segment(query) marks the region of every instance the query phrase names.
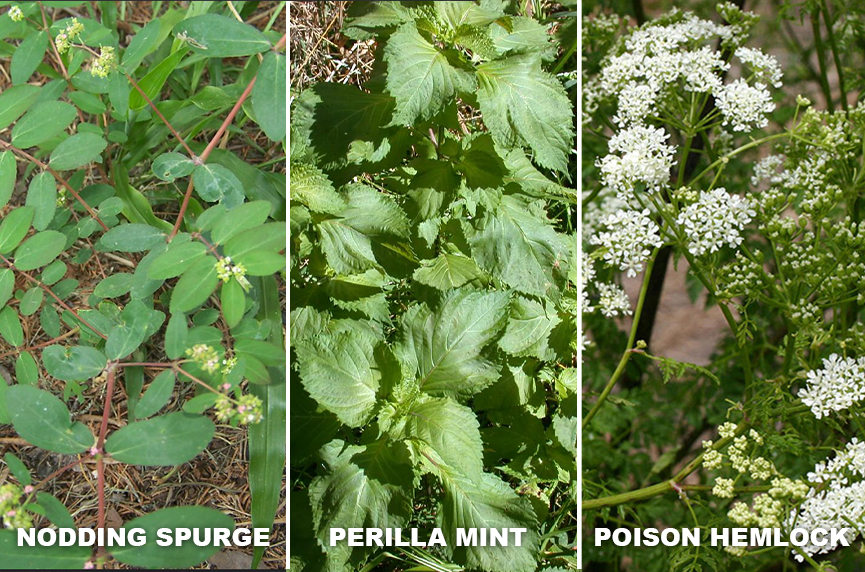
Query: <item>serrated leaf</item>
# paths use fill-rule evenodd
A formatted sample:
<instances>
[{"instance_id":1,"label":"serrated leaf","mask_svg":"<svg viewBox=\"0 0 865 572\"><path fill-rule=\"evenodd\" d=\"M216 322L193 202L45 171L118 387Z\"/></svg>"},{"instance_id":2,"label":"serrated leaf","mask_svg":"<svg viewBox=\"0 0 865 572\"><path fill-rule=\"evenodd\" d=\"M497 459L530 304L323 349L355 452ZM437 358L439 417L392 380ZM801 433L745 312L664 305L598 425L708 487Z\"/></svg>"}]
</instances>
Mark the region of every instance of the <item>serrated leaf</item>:
<instances>
[{"instance_id":1,"label":"serrated leaf","mask_svg":"<svg viewBox=\"0 0 865 572\"><path fill-rule=\"evenodd\" d=\"M36 234L27 239L16 249L14 262L17 269L23 271L33 270L46 265L51 262L66 248L67 236L59 232L48 230Z\"/></svg>"},{"instance_id":2,"label":"serrated leaf","mask_svg":"<svg viewBox=\"0 0 865 572\"><path fill-rule=\"evenodd\" d=\"M442 290L447 290L460 287L473 280L482 279L483 273L478 267L474 260L464 256L445 253L442 253L434 259L422 261L421 266L413 273L413 278L423 284Z\"/></svg>"},{"instance_id":3,"label":"serrated leaf","mask_svg":"<svg viewBox=\"0 0 865 572\"><path fill-rule=\"evenodd\" d=\"M209 418L198 415L192 415L180 412L175 412L143 421L136 421L112 433L106 441L104 449L119 461L132 464L148 466L172 466L187 462L192 459L208 446L215 432L215 426Z\"/></svg>"},{"instance_id":4,"label":"serrated leaf","mask_svg":"<svg viewBox=\"0 0 865 572\"><path fill-rule=\"evenodd\" d=\"M325 409L333 413L345 424L354 427L360 426L369 420L376 403L376 395L381 377L373 362L371 345L363 338L344 333L339 335L318 336L301 342L296 348L302 383L311 396Z\"/></svg>"},{"instance_id":5,"label":"serrated leaf","mask_svg":"<svg viewBox=\"0 0 865 572\"><path fill-rule=\"evenodd\" d=\"M97 349L84 346L73 346L68 348L58 345L53 345L44 349L42 353L42 361L48 374L65 381L83 381L99 375L105 367L107 362L106 356Z\"/></svg>"},{"instance_id":6,"label":"serrated leaf","mask_svg":"<svg viewBox=\"0 0 865 572\"><path fill-rule=\"evenodd\" d=\"M516 55L484 64L477 68L478 86L477 96L484 121L497 143L505 147L529 146L534 152L534 160L542 166L567 173L568 155L571 149L574 135L572 106L562 86L557 79L543 71L540 66L540 58L532 55Z\"/></svg>"},{"instance_id":7,"label":"serrated leaf","mask_svg":"<svg viewBox=\"0 0 865 572\"><path fill-rule=\"evenodd\" d=\"M93 162L101 162L101 155L107 146L107 142L100 136L93 133L82 132L74 135L60 143L51 154L49 165L57 171L76 169Z\"/></svg>"},{"instance_id":8,"label":"serrated leaf","mask_svg":"<svg viewBox=\"0 0 865 572\"><path fill-rule=\"evenodd\" d=\"M336 439L322 448L321 457L327 469L310 483L310 494L313 511L314 525L319 542L329 542L330 529L334 527L357 527L390 528L403 526L411 515L412 469L407 450L403 444L381 440L365 447L350 445ZM368 550L354 548L345 543L341 543L327 552L328 563L335 569L339 569L353 558L357 558Z\"/></svg>"},{"instance_id":9,"label":"serrated leaf","mask_svg":"<svg viewBox=\"0 0 865 572\"><path fill-rule=\"evenodd\" d=\"M351 274L364 271L374 267L377 263L373 248L373 243L384 237L407 238L409 231L409 222L405 214L392 198L363 185L350 185L347 191L348 205L337 217L323 220L317 226L321 240L321 247L325 254L329 265L340 274Z\"/></svg>"},{"instance_id":10,"label":"serrated leaf","mask_svg":"<svg viewBox=\"0 0 865 572\"><path fill-rule=\"evenodd\" d=\"M452 66L446 56L420 34L414 22L402 26L389 38L385 47L384 59L387 64L387 74L386 85L388 91L397 102L392 124L412 125L432 118L461 92L472 92L475 88L475 80L470 73Z\"/></svg>"},{"instance_id":11,"label":"serrated leaf","mask_svg":"<svg viewBox=\"0 0 865 572\"><path fill-rule=\"evenodd\" d=\"M480 480L471 480L454 473L439 471L445 491L439 518L439 523L454 559L468 568L489 571L534 572L537 568L539 537L537 519L528 499L519 497L507 484L494 474L484 473ZM460 547L456 545L456 532L458 528L466 529L481 528L525 528L520 547L511 543L507 546L476 546Z\"/></svg>"},{"instance_id":12,"label":"serrated leaf","mask_svg":"<svg viewBox=\"0 0 865 572\"><path fill-rule=\"evenodd\" d=\"M6 393L6 405L16 432L24 439L36 446L54 452L73 455L85 451L94 444L94 436L86 426L78 422L72 423L69 411L63 402L52 394L32 386L16 385L9 388Z\"/></svg>"},{"instance_id":13,"label":"serrated leaf","mask_svg":"<svg viewBox=\"0 0 865 572\"><path fill-rule=\"evenodd\" d=\"M504 325L510 298L507 292L482 292L462 290L448 292L435 312L423 305L414 306L403 317L401 342L397 352L398 356L417 371L419 386L427 393L458 398L476 393L494 381L498 376L498 368L482 356L482 349L495 338Z\"/></svg>"},{"instance_id":14,"label":"serrated leaf","mask_svg":"<svg viewBox=\"0 0 865 572\"><path fill-rule=\"evenodd\" d=\"M499 341L499 347L509 354L519 357L534 356L541 360L546 360L552 357L547 341L550 333L561 320L554 308L546 307L537 301L520 296L516 300L512 308L509 320L504 334Z\"/></svg>"},{"instance_id":15,"label":"serrated leaf","mask_svg":"<svg viewBox=\"0 0 865 572\"><path fill-rule=\"evenodd\" d=\"M311 210L318 212L330 214L337 214L345 208L346 200L336 192L332 184L325 174L313 165L301 163L291 163L290 174L291 183L290 188L291 200L299 202L305 205Z\"/></svg>"},{"instance_id":16,"label":"serrated leaf","mask_svg":"<svg viewBox=\"0 0 865 572\"><path fill-rule=\"evenodd\" d=\"M522 292L544 298L550 291L557 293L565 278L570 254L568 241L556 232L548 220L540 203L526 204L514 196L504 195L497 209L486 214L480 223L478 231L470 239L473 257L480 267Z\"/></svg>"},{"instance_id":17,"label":"serrated leaf","mask_svg":"<svg viewBox=\"0 0 865 572\"><path fill-rule=\"evenodd\" d=\"M415 406L409 411L405 428L405 432L407 437L421 440L428 447L449 467L470 479L479 479L483 471L483 450L477 418L472 410L449 399L443 398L429 400Z\"/></svg>"}]
</instances>

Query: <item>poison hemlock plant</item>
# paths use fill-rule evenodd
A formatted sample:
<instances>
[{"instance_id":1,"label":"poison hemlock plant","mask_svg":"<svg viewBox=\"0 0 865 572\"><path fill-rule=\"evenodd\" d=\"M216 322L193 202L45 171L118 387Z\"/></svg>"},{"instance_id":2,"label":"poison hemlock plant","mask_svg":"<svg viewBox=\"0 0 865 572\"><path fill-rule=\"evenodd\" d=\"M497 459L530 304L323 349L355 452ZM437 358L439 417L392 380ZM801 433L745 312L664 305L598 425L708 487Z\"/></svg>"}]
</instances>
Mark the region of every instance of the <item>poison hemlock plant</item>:
<instances>
[{"instance_id":1,"label":"poison hemlock plant","mask_svg":"<svg viewBox=\"0 0 865 572\"><path fill-rule=\"evenodd\" d=\"M448 546L401 552L400 559L439 567L450 561L471 570L527 572L549 565L575 565L568 529L575 520L576 387L575 192L568 189L573 133L572 102L559 79L546 70L557 53L545 23L507 11L503 2L436 2L417 7L395 2L354 4L342 33L356 40L375 39L376 59L371 77L361 87L319 82L293 97L291 123L291 290L292 566L302 570L352 570L386 565L394 550L330 545L331 527L442 528ZM527 528L521 547L456 547L457 528Z\"/></svg>"},{"instance_id":2,"label":"poison hemlock plant","mask_svg":"<svg viewBox=\"0 0 865 572\"><path fill-rule=\"evenodd\" d=\"M19 547L14 528L35 526L104 527L113 499L106 488L121 486L116 475L125 464L146 475L186 475L186 463L208 449L215 435L240 449L242 433L231 428L248 427L248 476L252 527L272 527L280 502L285 460L285 361L281 296L286 246L284 149L286 100L285 36L270 28L286 5L274 2L267 19L255 14L264 31L244 22L256 7L197 3L153 13L142 3L26 2L9 6L0 16L1 61L11 71L0 95L0 364L12 383L0 383L0 428L28 454L5 453L8 482L0 484L0 555L6 568L79 568L112 558L135 567L190 567L215 554L219 548L188 546L167 549L156 546L155 530L164 527L234 527L233 519L217 506L169 506L154 499L125 518L124 527L150 530L147 545L99 550ZM93 497L72 516L51 487L75 467L92 474ZM47 477L32 466L32 447L68 457ZM255 548L254 565L261 560L264 548Z\"/></svg>"}]
</instances>

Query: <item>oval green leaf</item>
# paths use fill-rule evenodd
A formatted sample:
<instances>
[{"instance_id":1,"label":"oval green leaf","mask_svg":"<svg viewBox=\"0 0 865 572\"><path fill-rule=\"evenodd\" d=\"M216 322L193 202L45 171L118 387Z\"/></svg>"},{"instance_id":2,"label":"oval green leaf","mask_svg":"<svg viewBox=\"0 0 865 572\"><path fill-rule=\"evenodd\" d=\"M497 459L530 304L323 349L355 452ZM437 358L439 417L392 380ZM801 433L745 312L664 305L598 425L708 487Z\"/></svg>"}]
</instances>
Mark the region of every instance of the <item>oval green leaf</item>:
<instances>
[{"instance_id":1,"label":"oval green leaf","mask_svg":"<svg viewBox=\"0 0 865 572\"><path fill-rule=\"evenodd\" d=\"M137 405L134 416L138 419L144 419L158 412L161 408L167 404L171 397L175 383L175 374L172 370L168 369L161 373L153 380L148 388L141 397Z\"/></svg>"},{"instance_id":2,"label":"oval green leaf","mask_svg":"<svg viewBox=\"0 0 865 572\"><path fill-rule=\"evenodd\" d=\"M56 170L69 170L78 168L92 162L102 162L101 155L107 146L107 142L101 136L91 133L78 133L60 143L52 153L49 165Z\"/></svg>"},{"instance_id":3,"label":"oval green leaf","mask_svg":"<svg viewBox=\"0 0 865 572\"><path fill-rule=\"evenodd\" d=\"M215 266L216 260L210 256L206 256L184 273L178 281L172 293L170 304L170 313L187 312L204 303L217 287L218 279Z\"/></svg>"},{"instance_id":4,"label":"oval green leaf","mask_svg":"<svg viewBox=\"0 0 865 572\"><path fill-rule=\"evenodd\" d=\"M195 52L210 57L216 57L220 58L252 55L264 52L271 48L271 44L263 33L252 26L238 21L231 17L215 14L207 14L187 19L179 23L174 29L175 36L179 39L186 39L191 49Z\"/></svg>"},{"instance_id":5,"label":"oval green leaf","mask_svg":"<svg viewBox=\"0 0 865 572\"><path fill-rule=\"evenodd\" d=\"M86 426L78 422L72 423L70 414L65 404L59 398L48 392L29 385L14 385L6 391L7 410L17 433L31 444L50 451L65 454L76 454L85 451L94 444L94 436Z\"/></svg>"},{"instance_id":6,"label":"oval green leaf","mask_svg":"<svg viewBox=\"0 0 865 572\"><path fill-rule=\"evenodd\" d=\"M113 228L103 235L98 244L103 249L109 251L134 252L140 252L151 249L165 242L166 236L164 232L158 228L145 224L127 224Z\"/></svg>"},{"instance_id":7,"label":"oval green leaf","mask_svg":"<svg viewBox=\"0 0 865 572\"><path fill-rule=\"evenodd\" d=\"M12 144L20 148L26 148L38 145L54 137L59 134L70 125L77 115L76 108L71 104L59 101L48 101L36 105L27 112L16 124L12 131Z\"/></svg>"},{"instance_id":8,"label":"oval green leaf","mask_svg":"<svg viewBox=\"0 0 865 572\"><path fill-rule=\"evenodd\" d=\"M54 377L66 381L83 381L99 375L105 367L107 362L106 356L97 349L84 346L72 346L68 348L58 345L53 345L44 349L42 353L42 362L47 372Z\"/></svg>"},{"instance_id":9,"label":"oval green leaf","mask_svg":"<svg viewBox=\"0 0 865 572\"><path fill-rule=\"evenodd\" d=\"M32 179L28 189L25 205L30 206L34 209L33 221L33 225L36 230L41 231L46 229L53 219L56 211L57 201L57 193L56 184L53 175L49 172L41 172Z\"/></svg>"},{"instance_id":10,"label":"oval green leaf","mask_svg":"<svg viewBox=\"0 0 865 572\"><path fill-rule=\"evenodd\" d=\"M180 153L172 152L160 154L153 162L152 169L157 178L166 181L172 181L178 178L189 175L195 167L194 162L188 157Z\"/></svg>"},{"instance_id":11,"label":"oval green leaf","mask_svg":"<svg viewBox=\"0 0 865 572\"><path fill-rule=\"evenodd\" d=\"M0 254L7 254L14 250L24 238L29 230L32 221L34 217L34 208L25 206L16 209L8 213L4 219L0 222Z\"/></svg>"},{"instance_id":12,"label":"oval green leaf","mask_svg":"<svg viewBox=\"0 0 865 572\"><path fill-rule=\"evenodd\" d=\"M192 459L208 446L215 432L215 426L209 418L198 415L190 415L179 411L148 420L134 422L113 433L106 441L105 448L116 460L132 464L148 466L171 466L184 463Z\"/></svg>"},{"instance_id":13,"label":"oval green leaf","mask_svg":"<svg viewBox=\"0 0 865 572\"><path fill-rule=\"evenodd\" d=\"M65 248L67 240L66 236L60 232L48 230L34 235L22 243L16 250L14 262L17 269L23 271L33 270L46 265L53 261Z\"/></svg>"}]
</instances>

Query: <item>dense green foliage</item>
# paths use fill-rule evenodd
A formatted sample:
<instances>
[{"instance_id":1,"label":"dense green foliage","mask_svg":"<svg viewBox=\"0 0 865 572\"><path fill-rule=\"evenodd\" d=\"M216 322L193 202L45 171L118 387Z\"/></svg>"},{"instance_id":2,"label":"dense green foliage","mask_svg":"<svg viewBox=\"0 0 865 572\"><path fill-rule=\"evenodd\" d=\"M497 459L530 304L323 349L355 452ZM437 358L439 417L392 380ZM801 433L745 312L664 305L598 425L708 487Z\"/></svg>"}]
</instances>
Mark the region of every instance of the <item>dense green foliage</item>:
<instances>
[{"instance_id":1,"label":"dense green foliage","mask_svg":"<svg viewBox=\"0 0 865 572\"><path fill-rule=\"evenodd\" d=\"M296 95L291 108L291 357L292 566L309 571L401 568L400 560L442 570L456 563L468 569L515 572L575 565L572 553L576 479L577 397L576 393L575 193L568 189L574 131L573 103L559 79L550 73L558 51L542 15L532 19L502 2L355 3L342 33L356 40L376 39L374 72L361 88L321 82ZM448 546L415 550L329 546L330 527L414 527L428 532L434 525L443 529ZM522 527L528 530L520 547L455 547L457 527Z\"/></svg>"},{"instance_id":2,"label":"dense green foliage","mask_svg":"<svg viewBox=\"0 0 865 572\"><path fill-rule=\"evenodd\" d=\"M248 425L252 526L271 527L279 504L285 457L285 360L279 283L285 267L286 180L280 164L284 159L286 66L283 35L270 28L284 7L277 4L264 32L242 20L256 13L257 3L154 3L146 7L124 2L2 2L0 55L12 74L0 82L0 209L0 352L15 373L13 385L0 382L0 424L12 424L9 433L49 452L73 455L74 461L41 481L33 479L33 469L10 452L4 456L12 481L0 486L5 529L0 532L0 556L6 568L82 567L89 558L113 558L136 567L190 567L203 561L219 549L192 545L168 550L156 546L154 533L147 545L92 553L89 548L30 548L17 546L15 528L35 525L106 526L106 475L129 463L146 475L154 467L178 467L202 453L226 426ZM126 528L233 526L232 519L214 506L185 506L144 510ZM48 492L53 478L78 465L96 475L92 500L74 521L65 506ZM126 20L134 8L154 12L143 26ZM95 413L96 423L74 419L81 410Z\"/></svg>"}]
</instances>

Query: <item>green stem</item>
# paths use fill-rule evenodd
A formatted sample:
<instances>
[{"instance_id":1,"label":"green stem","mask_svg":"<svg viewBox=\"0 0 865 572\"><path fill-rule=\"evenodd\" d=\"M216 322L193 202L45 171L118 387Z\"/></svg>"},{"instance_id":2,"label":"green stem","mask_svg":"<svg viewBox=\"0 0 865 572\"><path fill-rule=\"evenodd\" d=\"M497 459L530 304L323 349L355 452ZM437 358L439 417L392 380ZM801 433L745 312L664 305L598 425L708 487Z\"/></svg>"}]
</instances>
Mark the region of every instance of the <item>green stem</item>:
<instances>
[{"instance_id":1,"label":"green stem","mask_svg":"<svg viewBox=\"0 0 865 572\"><path fill-rule=\"evenodd\" d=\"M834 33L832 23L830 20L828 7L826 0L822 0L821 5L823 17L827 30L827 34L831 49L836 70L838 76L840 95L840 100L841 106L845 113L849 111L848 106L844 74L839 52Z\"/></svg>"},{"instance_id":2,"label":"green stem","mask_svg":"<svg viewBox=\"0 0 865 572\"><path fill-rule=\"evenodd\" d=\"M652 254L647 261L642 284L636 308L634 314L628 341L624 352L616 369L613 373L595 404L583 420L582 425L584 430L599 410L624 372L627 364L632 354L640 318L645 300L655 259L658 253L657 248Z\"/></svg>"},{"instance_id":3,"label":"green stem","mask_svg":"<svg viewBox=\"0 0 865 572\"><path fill-rule=\"evenodd\" d=\"M692 184L700 179L707 173L720 165L729 162L729 159L747 150L761 145L764 143L785 137L791 134L785 131L785 132L778 133L755 140L743 145L719 158L708 166L691 180L690 184Z\"/></svg>"},{"instance_id":4,"label":"green stem","mask_svg":"<svg viewBox=\"0 0 865 572\"><path fill-rule=\"evenodd\" d=\"M826 100L827 108L830 112L834 109L834 105L831 94L831 90L829 86L827 67L825 59L825 51L819 26L819 11L814 11L811 15L812 30L815 42L815 46L820 72L820 84Z\"/></svg>"}]
</instances>

